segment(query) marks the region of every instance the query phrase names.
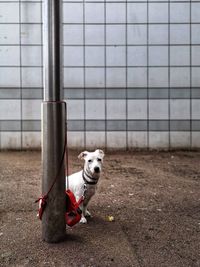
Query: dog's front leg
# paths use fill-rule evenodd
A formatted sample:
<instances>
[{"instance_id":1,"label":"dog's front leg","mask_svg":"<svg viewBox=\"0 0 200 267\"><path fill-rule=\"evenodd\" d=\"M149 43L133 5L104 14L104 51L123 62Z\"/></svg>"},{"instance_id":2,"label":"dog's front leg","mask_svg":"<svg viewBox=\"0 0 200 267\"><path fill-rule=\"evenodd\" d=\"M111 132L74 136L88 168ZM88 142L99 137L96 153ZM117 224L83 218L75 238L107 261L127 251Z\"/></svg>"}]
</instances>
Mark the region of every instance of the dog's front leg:
<instances>
[{"instance_id":1,"label":"dog's front leg","mask_svg":"<svg viewBox=\"0 0 200 267\"><path fill-rule=\"evenodd\" d=\"M81 223L85 223L83 224L87 223L87 219L85 218L86 212L86 207L82 204L80 207L82 211L82 216L80 222Z\"/></svg>"},{"instance_id":2,"label":"dog's front leg","mask_svg":"<svg viewBox=\"0 0 200 267\"><path fill-rule=\"evenodd\" d=\"M92 216L90 212L89 212L87 208L86 207L85 217L90 217L91 219Z\"/></svg>"},{"instance_id":3,"label":"dog's front leg","mask_svg":"<svg viewBox=\"0 0 200 267\"><path fill-rule=\"evenodd\" d=\"M85 217L85 206L82 204L84 203L80 204L80 206L79 206L82 212L80 223L85 223L83 224L87 223L87 221ZM75 194L76 201L78 202L80 198L80 195L79 194Z\"/></svg>"}]
</instances>

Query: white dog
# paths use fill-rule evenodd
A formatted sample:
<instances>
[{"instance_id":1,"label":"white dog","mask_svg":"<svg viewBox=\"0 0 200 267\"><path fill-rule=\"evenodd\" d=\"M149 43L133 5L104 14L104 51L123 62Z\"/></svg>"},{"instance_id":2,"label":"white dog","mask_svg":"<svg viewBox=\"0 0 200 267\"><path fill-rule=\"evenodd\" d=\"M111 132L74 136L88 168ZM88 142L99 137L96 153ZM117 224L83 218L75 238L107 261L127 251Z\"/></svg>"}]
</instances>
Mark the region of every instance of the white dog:
<instances>
[{"instance_id":1,"label":"white dog","mask_svg":"<svg viewBox=\"0 0 200 267\"><path fill-rule=\"evenodd\" d=\"M85 160L84 169L79 172L73 174L68 177L68 179L66 176L66 185L68 185L70 190L73 192L77 201L83 196L84 196L84 200L80 208L81 208L82 212L82 217L80 221L82 223L87 223L86 217L91 215L89 211L87 209L88 204L91 198L95 193L97 188L97 184L99 179L102 168L102 164L104 156L104 152L101 150L97 149L96 151L92 152L85 151L81 153L78 157L79 159L83 159Z\"/></svg>"}]
</instances>

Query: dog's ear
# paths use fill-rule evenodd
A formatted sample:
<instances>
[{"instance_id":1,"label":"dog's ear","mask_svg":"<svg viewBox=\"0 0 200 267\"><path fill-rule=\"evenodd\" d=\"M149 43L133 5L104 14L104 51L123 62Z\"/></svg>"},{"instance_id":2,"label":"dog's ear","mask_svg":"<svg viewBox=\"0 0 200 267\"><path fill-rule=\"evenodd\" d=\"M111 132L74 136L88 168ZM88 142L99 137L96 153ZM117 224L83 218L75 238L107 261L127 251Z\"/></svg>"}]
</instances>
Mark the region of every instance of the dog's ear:
<instances>
[{"instance_id":1,"label":"dog's ear","mask_svg":"<svg viewBox=\"0 0 200 267\"><path fill-rule=\"evenodd\" d=\"M78 157L79 159L83 159L88 155L88 151L83 151L85 152L81 152Z\"/></svg>"},{"instance_id":2,"label":"dog's ear","mask_svg":"<svg viewBox=\"0 0 200 267\"><path fill-rule=\"evenodd\" d=\"M103 150L98 149L94 152L97 152L100 156L102 158L102 160L105 155L103 151Z\"/></svg>"}]
</instances>

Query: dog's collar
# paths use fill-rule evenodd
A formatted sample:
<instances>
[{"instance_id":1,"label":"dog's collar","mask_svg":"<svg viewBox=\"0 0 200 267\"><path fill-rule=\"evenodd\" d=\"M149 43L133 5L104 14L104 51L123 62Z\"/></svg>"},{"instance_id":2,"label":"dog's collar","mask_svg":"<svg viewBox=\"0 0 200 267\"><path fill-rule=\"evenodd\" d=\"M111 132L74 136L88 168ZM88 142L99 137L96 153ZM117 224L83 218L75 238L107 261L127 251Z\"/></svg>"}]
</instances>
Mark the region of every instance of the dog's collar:
<instances>
[{"instance_id":1,"label":"dog's collar","mask_svg":"<svg viewBox=\"0 0 200 267\"><path fill-rule=\"evenodd\" d=\"M98 180L99 179L96 179L90 176L88 176L88 175L83 169L82 175L83 179L86 184L93 185L97 184ZM86 179L88 178L91 180Z\"/></svg>"}]
</instances>

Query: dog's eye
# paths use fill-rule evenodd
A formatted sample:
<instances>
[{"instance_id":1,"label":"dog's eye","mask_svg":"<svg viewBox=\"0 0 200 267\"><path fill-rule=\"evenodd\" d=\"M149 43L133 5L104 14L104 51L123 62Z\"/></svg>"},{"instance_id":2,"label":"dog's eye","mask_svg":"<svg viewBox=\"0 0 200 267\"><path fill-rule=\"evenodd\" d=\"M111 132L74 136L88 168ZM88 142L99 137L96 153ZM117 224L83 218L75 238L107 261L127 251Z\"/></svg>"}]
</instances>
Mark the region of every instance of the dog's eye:
<instances>
[{"instance_id":1,"label":"dog's eye","mask_svg":"<svg viewBox=\"0 0 200 267\"><path fill-rule=\"evenodd\" d=\"M96 160L100 162L102 160L99 158Z\"/></svg>"},{"instance_id":2,"label":"dog's eye","mask_svg":"<svg viewBox=\"0 0 200 267\"><path fill-rule=\"evenodd\" d=\"M90 163L93 161L91 159L87 161Z\"/></svg>"}]
</instances>

